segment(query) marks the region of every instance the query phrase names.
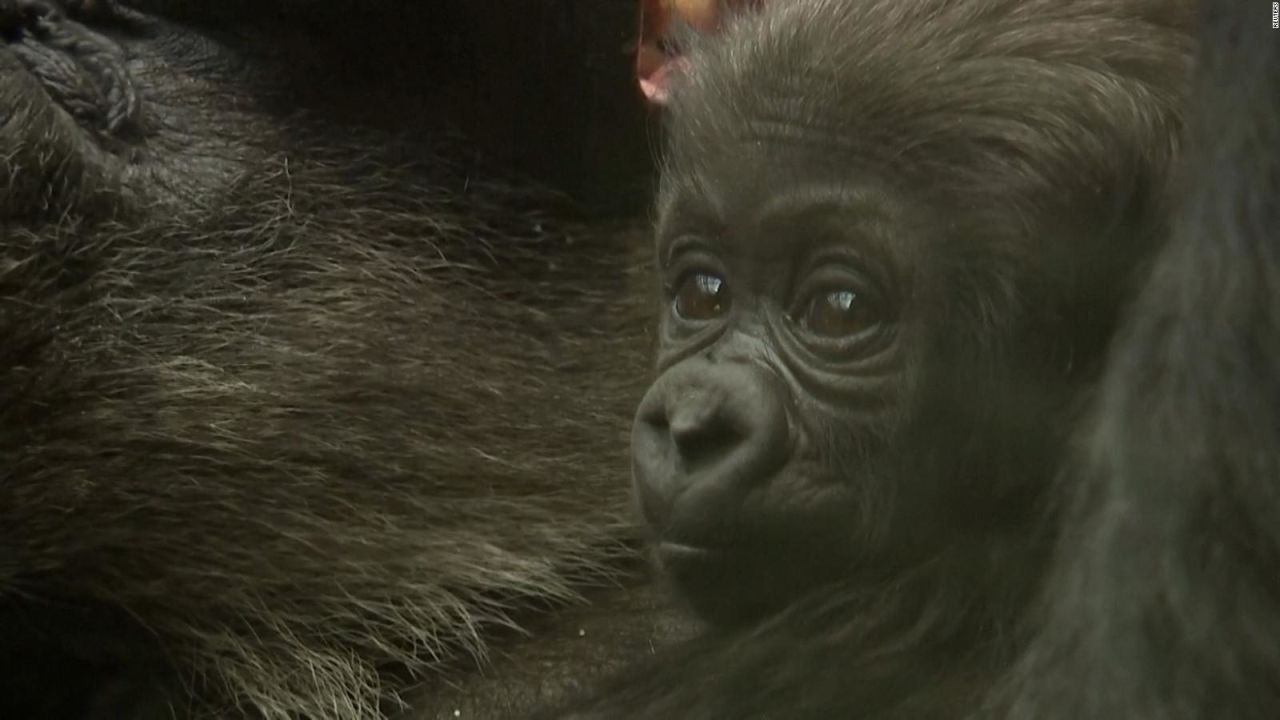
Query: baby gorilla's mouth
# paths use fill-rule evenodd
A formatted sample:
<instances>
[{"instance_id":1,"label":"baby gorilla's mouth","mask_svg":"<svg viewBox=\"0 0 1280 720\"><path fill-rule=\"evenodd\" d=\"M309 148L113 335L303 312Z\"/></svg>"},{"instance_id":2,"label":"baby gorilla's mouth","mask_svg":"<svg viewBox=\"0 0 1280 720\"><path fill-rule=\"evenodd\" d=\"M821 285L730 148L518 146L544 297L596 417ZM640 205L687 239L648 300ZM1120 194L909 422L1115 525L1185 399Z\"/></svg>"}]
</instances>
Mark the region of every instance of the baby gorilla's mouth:
<instances>
[{"instance_id":1,"label":"baby gorilla's mouth","mask_svg":"<svg viewBox=\"0 0 1280 720\"><path fill-rule=\"evenodd\" d=\"M777 612L802 589L812 585L817 572L799 558L786 559L780 554L763 552L756 546L748 548L738 541L719 546L695 545L675 541L661 540L654 547L655 558L664 576L669 579L681 598L700 616L719 626L726 627L747 624Z\"/></svg>"}]
</instances>

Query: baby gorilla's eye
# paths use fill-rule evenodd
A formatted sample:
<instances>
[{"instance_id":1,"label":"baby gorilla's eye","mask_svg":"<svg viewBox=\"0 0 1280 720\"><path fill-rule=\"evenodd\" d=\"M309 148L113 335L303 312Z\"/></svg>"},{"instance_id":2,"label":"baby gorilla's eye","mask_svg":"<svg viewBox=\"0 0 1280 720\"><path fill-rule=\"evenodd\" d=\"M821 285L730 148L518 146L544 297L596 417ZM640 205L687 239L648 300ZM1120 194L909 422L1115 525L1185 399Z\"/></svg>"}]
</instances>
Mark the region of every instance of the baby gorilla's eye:
<instances>
[{"instance_id":1,"label":"baby gorilla's eye","mask_svg":"<svg viewBox=\"0 0 1280 720\"><path fill-rule=\"evenodd\" d=\"M811 332L819 336L834 338L855 335L875 326L878 321L873 305L852 289L842 288L817 293L809 302L804 311L802 323Z\"/></svg>"},{"instance_id":2,"label":"baby gorilla's eye","mask_svg":"<svg viewBox=\"0 0 1280 720\"><path fill-rule=\"evenodd\" d=\"M696 321L710 320L723 316L729 306L729 297L727 285L722 278L714 274L702 272L695 272L684 275L675 292L674 307L676 314L682 319Z\"/></svg>"}]
</instances>

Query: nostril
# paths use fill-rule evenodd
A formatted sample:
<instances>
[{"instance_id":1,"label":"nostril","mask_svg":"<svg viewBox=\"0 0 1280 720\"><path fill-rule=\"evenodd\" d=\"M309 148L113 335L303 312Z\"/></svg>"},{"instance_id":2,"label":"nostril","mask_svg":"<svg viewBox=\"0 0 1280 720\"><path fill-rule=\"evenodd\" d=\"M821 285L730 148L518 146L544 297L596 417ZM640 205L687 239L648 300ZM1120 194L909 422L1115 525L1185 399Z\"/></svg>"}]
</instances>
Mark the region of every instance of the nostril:
<instances>
[{"instance_id":1,"label":"nostril","mask_svg":"<svg viewBox=\"0 0 1280 720\"><path fill-rule=\"evenodd\" d=\"M742 436L723 416L718 407L699 404L684 407L673 413L668 419L668 429L671 439L687 469L711 462L729 452L743 440Z\"/></svg>"}]
</instances>

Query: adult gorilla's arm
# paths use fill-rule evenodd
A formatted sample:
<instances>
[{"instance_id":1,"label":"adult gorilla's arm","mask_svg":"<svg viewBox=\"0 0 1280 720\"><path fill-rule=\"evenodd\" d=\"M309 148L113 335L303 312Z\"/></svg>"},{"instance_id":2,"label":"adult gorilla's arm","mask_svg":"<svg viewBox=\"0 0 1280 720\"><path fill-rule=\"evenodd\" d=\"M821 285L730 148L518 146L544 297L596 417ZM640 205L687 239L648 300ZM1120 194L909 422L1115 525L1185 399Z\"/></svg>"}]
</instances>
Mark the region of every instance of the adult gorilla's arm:
<instances>
[{"instance_id":1,"label":"adult gorilla's arm","mask_svg":"<svg viewBox=\"0 0 1280 720\"><path fill-rule=\"evenodd\" d=\"M238 711L271 717L371 718L408 696L425 677L467 682L514 628L532 630L539 612L569 604L621 577L635 557L626 510L625 431L643 376L644 323L634 312L630 239L616 228L585 225L546 192L489 179L469 148L441 141L451 95L421 74L456 49L419 44L437 7L381 5L345 23L327 3L284 16L226 2L219 18L104 17L76 12L7 23L0 51L0 163L0 339L0 716L131 716L151 708L220 716ZM116 99L130 96L115 80L125 79L138 101L130 123L115 122ZM510 705L496 698L475 714L496 717ZM617 54L622 93L630 66ZM585 640L603 647L603 630Z\"/></svg>"}]
</instances>

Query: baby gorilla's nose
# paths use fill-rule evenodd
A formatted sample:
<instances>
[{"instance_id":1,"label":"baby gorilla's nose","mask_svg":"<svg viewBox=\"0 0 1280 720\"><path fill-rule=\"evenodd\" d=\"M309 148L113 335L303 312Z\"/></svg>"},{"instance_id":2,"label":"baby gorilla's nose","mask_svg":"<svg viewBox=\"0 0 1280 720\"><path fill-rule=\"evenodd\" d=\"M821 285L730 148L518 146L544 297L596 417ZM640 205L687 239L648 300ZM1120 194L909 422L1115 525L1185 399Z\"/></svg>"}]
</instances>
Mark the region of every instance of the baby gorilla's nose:
<instances>
[{"instance_id":1,"label":"baby gorilla's nose","mask_svg":"<svg viewBox=\"0 0 1280 720\"><path fill-rule=\"evenodd\" d=\"M749 410L727 398L722 387L700 387L684 393L666 407L666 428L670 442L674 444L676 455L681 462L685 473L693 472L698 467L716 463L716 458L723 458L741 444L749 441L751 432ZM662 420L658 418L656 430L661 433Z\"/></svg>"},{"instance_id":2,"label":"baby gorilla's nose","mask_svg":"<svg viewBox=\"0 0 1280 720\"><path fill-rule=\"evenodd\" d=\"M692 360L670 370L654 384L641 403L633 429L633 467L637 495L646 520L665 538L691 544L713 543L714 528L725 513L731 513L751 487L767 478L786 461L789 433L784 390L772 372L751 363Z\"/></svg>"}]
</instances>

